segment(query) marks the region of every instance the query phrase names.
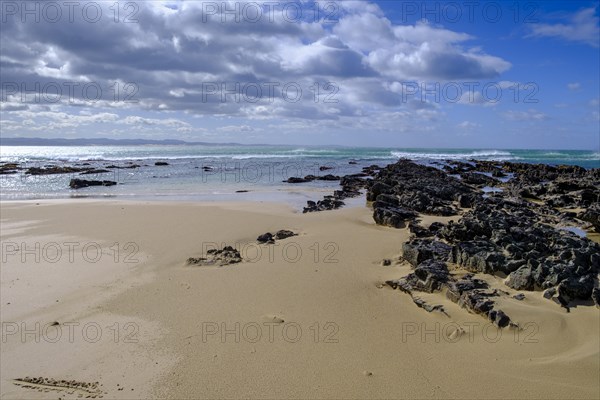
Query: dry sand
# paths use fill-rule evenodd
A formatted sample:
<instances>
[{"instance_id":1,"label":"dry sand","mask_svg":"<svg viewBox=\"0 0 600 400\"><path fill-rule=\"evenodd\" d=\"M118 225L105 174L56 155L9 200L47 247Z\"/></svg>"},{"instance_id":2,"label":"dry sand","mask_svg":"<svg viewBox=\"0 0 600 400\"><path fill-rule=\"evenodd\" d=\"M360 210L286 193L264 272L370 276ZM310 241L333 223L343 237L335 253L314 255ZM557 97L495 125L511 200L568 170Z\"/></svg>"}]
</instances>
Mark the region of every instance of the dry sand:
<instances>
[{"instance_id":1,"label":"dry sand","mask_svg":"<svg viewBox=\"0 0 600 400\"><path fill-rule=\"evenodd\" d=\"M1 207L1 310L2 332L0 397L5 398L179 398L600 398L600 311L587 305L573 308L569 314L539 293L527 293L524 301L506 300L500 305L524 330L496 329L479 316L472 315L437 294L422 297L445 305L450 317L416 308L409 296L382 285L385 280L401 277L411 269L405 264L394 261L391 266L381 266L382 258L397 260L408 231L375 226L368 209L363 207L303 215L285 205L265 203L181 204L81 200L3 203ZM248 262L221 267L186 266L187 257L200 256L211 243L239 246ZM258 234L287 228L300 234L271 245L255 245ZM69 389L55 387L61 381L98 382L97 388L73 383ZM40 376L58 381L28 384L16 380ZM487 278L494 285L501 285L501 279Z\"/></svg>"}]
</instances>

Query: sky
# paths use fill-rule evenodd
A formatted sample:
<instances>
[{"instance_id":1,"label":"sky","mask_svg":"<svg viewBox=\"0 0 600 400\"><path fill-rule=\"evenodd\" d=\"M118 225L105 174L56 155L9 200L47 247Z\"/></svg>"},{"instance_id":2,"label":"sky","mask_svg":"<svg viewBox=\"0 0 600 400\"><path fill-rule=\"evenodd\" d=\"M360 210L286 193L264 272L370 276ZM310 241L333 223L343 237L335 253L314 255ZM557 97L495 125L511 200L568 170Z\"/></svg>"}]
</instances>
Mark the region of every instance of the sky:
<instances>
[{"instance_id":1,"label":"sky","mask_svg":"<svg viewBox=\"0 0 600 400\"><path fill-rule=\"evenodd\" d=\"M1 137L178 139L192 141L278 144L374 146L386 147L583 149L600 151L600 3L596 1L267 1L50 1L0 1L0 131Z\"/></svg>"}]
</instances>

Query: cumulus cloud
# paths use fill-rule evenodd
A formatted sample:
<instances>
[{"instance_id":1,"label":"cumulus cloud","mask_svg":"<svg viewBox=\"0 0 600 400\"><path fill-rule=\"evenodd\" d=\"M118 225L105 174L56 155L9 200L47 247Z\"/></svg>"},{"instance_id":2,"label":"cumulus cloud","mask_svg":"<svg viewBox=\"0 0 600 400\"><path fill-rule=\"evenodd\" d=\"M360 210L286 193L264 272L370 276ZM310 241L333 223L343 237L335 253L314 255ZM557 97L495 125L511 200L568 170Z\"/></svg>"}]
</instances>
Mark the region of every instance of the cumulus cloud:
<instances>
[{"instance_id":1,"label":"cumulus cloud","mask_svg":"<svg viewBox=\"0 0 600 400\"><path fill-rule=\"evenodd\" d=\"M22 22L19 15L9 16L3 25L0 43L0 65L2 69L2 112L9 125L27 119L52 129L67 129L105 123L133 130L192 132L199 129L189 122L174 118L170 113L189 116L236 117L252 120L275 119L286 121L297 119L344 126L348 121L377 116L394 119L395 112L410 112L414 117L429 120L438 116L435 104L406 102L397 90L397 83L405 80L434 81L494 79L512 66L500 57L486 53L476 46L477 37L422 22L407 26L391 22L377 4L363 1L325 2L336 5L334 18L326 18L328 10L321 10L319 19L305 11L303 19L292 20L282 11L284 2L268 15L265 8L259 21L252 21L245 14L238 20L223 13L222 2L153 1L138 2L131 23L115 22L111 2L95 2L102 10L102 20L92 23L76 12L73 22L65 18L58 21ZM102 117L79 114L82 109ZM39 113L43 108L54 115ZM299 2L309 9L311 4Z\"/></svg>"},{"instance_id":2,"label":"cumulus cloud","mask_svg":"<svg viewBox=\"0 0 600 400\"><path fill-rule=\"evenodd\" d=\"M531 24L531 32L530 36L539 37L555 37L570 41L584 43L594 47L600 47L600 27L599 23L600 19L597 15L597 8L593 7L580 10L574 14L568 16L565 23L554 23L556 24L541 23Z\"/></svg>"}]
</instances>

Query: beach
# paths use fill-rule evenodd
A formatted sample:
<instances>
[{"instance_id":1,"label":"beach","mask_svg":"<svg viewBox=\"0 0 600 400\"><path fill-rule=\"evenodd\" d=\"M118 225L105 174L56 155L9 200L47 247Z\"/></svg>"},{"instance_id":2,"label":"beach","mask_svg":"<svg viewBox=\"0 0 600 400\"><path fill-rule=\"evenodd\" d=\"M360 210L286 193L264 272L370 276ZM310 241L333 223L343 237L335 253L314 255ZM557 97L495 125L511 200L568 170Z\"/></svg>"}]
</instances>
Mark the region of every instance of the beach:
<instances>
[{"instance_id":1,"label":"beach","mask_svg":"<svg viewBox=\"0 0 600 400\"><path fill-rule=\"evenodd\" d=\"M371 207L361 206L304 214L288 204L267 202L177 202L72 199L5 202L1 204L2 239L1 298L2 310L1 397L6 399L61 398L442 398L598 398L600 316L596 306L573 306L569 313L537 292L527 291L525 301L505 296L497 301L519 328L499 328L477 314L469 313L439 293L423 293L422 298L443 305L447 314L423 312L410 298L384 283L408 274L412 267L400 258L403 243L409 239L409 230L376 225ZM221 266L190 265L185 260L228 245L240 249L243 262ZM271 244L257 244L257 235L288 229L297 234ZM514 295L520 292L506 287L500 277L476 273L479 278ZM422 223L456 221L459 217L426 217ZM25 377L52 379L38 384Z\"/></svg>"},{"instance_id":2,"label":"beach","mask_svg":"<svg viewBox=\"0 0 600 400\"><path fill-rule=\"evenodd\" d=\"M159 399L529 399L600 399L600 9L598 1L493 2L337 0L325 1L111 1L0 1L0 400Z\"/></svg>"}]
</instances>

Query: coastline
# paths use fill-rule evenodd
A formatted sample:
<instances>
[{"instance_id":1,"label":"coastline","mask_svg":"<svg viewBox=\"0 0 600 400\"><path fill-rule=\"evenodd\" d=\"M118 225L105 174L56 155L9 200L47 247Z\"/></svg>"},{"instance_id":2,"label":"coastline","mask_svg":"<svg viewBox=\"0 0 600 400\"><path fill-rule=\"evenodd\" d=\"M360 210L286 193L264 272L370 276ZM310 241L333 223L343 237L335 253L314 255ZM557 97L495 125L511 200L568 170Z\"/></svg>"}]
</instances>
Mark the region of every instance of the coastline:
<instances>
[{"instance_id":1,"label":"coastline","mask_svg":"<svg viewBox=\"0 0 600 400\"><path fill-rule=\"evenodd\" d=\"M501 305L518 323L535 323L526 331L500 330L435 293L422 295L443 303L452 318L418 309L411 300L383 284L411 271L409 265L399 261L402 245L409 237L409 231L375 225L370 208L356 207L304 215L285 204L236 202L207 204L70 200L64 201L2 203L2 241L29 245L71 242L100 244L103 260L93 263L74 252L75 262L70 262L65 251L57 263L48 262L49 253L36 264L12 255L2 265L2 322L42 323L59 322L64 337L51 344L53 326L39 335L30 334L22 344L21 332L9 335L2 347L2 398L77 398L78 390L57 392L43 385L40 392L15 385L13 380L30 376L101 383L104 398L210 398L239 397L266 398L458 398L533 398L598 397L600 388L597 382L599 317L595 307L574 307L568 315L538 292L528 292L526 303L505 299ZM203 254L202 243L247 245L245 256L257 261L219 267L186 266L185 259ZM287 228L299 234L276 245L257 245L257 235ZM79 329L89 322L102 327L102 337L93 343ZM138 244L134 263L123 263L129 242ZM74 322L74 342L67 340L67 323ZM500 279L478 273L493 286L500 286ZM126 343L126 336L137 329L137 341ZM119 243L119 263L115 261L114 243ZM381 265L384 258L394 260L391 266ZM120 329L115 343L114 326ZM303 255L295 261L297 248ZM448 369L461 372L449 376Z\"/></svg>"}]
</instances>

